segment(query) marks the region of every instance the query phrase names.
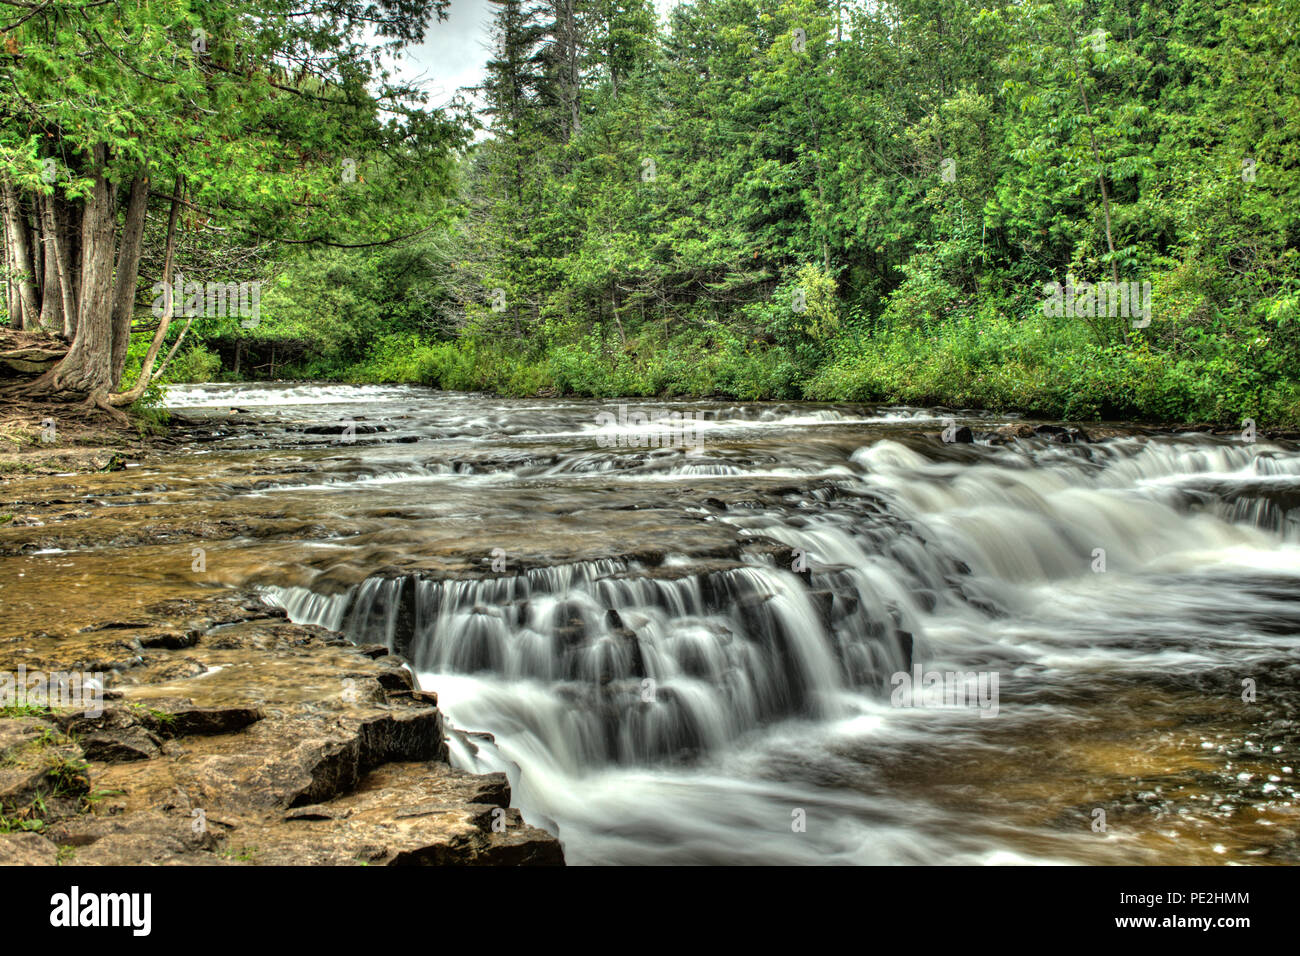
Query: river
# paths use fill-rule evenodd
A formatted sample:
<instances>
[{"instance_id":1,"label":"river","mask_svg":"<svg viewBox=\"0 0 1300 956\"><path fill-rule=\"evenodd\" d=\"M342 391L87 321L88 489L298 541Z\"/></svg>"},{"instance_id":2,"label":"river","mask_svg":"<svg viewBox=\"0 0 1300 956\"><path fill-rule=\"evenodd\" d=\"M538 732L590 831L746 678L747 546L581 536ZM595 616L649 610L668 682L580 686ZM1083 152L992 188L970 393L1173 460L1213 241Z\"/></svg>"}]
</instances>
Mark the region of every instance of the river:
<instances>
[{"instance_id":1,"label":"river","mask_svg":"<svg viewBox=\"0 0 1300 956\"><path fill-rule=\"evenodd\" d=\"M708 401L502 399L405 387L255 384L171 387L168 404L185 418L174 455L115 474L29 479L14 490L45 523L39 543L0 551L0 623L17 626L90 602L110 609L213 588L254 588L293 618L401 651L455 726L452 761L469 770L505 770L526 820L559 834L571 864L1300 863L1296 763L1300 758L1300 451L1294 444L1118 429L1090 441L944 442L949 416L983 436L1009 419L920 409Z\"/></svg>"}]
</instances>

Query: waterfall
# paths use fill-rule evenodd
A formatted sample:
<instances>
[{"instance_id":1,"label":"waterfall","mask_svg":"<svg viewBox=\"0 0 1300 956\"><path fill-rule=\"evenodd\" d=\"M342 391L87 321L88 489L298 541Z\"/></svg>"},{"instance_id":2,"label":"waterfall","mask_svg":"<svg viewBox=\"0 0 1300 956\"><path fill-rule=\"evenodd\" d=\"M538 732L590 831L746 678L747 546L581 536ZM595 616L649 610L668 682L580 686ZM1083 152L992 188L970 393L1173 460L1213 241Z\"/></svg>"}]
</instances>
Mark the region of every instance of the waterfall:
<instances>
[{"instance_id":1,"label":"waterfall","mask_svg":"<svg viewBox=\"0 0 1300 956\"><path fill-rule=\"evenodd\" d=\"M1300 614L1300 456L1291 445L1230 441L1203 435L1133 436L1064 444L1035 439L946 445L938 436L944 415L904 409L710 408L702 449L598 445L589 404L520 404L455 395L420 428L453 451L355 453L330 469L331 508L352 488L359 501L358 544L334 538L318 552L319 590L300 569L263 593L298 621L317 623L403 654L458 728L449 743L454 763L468 770L506 772L525 817L560 834L571 862L925 862L1122 861L1050 823L1021 838L1038 799L1056 800L1057 819L1073 819L1059 801L1080 786L1125 788L1130 770L1120 756L1130 710L1207 706L1208 715L1239 714L1243 677L1282 695ZM892 691L899 674L944 675L946 687L997 686L996 721L972 707L900 707ZM1023 775L1040 783L1007 823L998 787ZM386 568L339 592L331 581L355 581L356 549L372 547ZM1053 742L1087 726L1109 742L1092 751L1076 740L1057 757ZM500 543L522 567L488 574L482 553ZM1083 752L1097 770L1052 779L1051 768ZM1229 745L1220 728L1193 742L1198 759ZM639 561L618 554L643 531L658 536ZM1183 747L1191 729L1142 743L1143 747ZM462 546L436 525L445 513L466 537ZM544 563L550 552L601 556ZM791 813L808 816L807 832L791 831ZM948 783L975 778L953 802ZM1277 766L1268 786L1282 787L1290 771ZM609 521L608 549L590 543ZM1241 785L1233 768L1217 792Z\"/></svg>"},{"instance_id":2,"label":"waterfall","mask_svg":"<svg viewBox=\"0 0 1300 956\"><path fill-rule=\"evenodd\" d=\"M672 578L650 576L613 560L533 569L519 574L463 580L429 580L411 577L369 578L343 594L325 597L300 588L266 588L263 593L296 620L336 628L358 641L379 641L408 657L417 673L490 674L510 681L535 682L553 687L569 715L565 732L576 734L584 761L626 763L688 756L712 750L768 721L791 716L826 719L843 713L838 695L846 688L884 689L890 674L908 667L912 636L895 608L905 596L894 592L892 605L862 573L816 575L812 591L794 573L759 564Z\"/></svg>"}]
</instances>

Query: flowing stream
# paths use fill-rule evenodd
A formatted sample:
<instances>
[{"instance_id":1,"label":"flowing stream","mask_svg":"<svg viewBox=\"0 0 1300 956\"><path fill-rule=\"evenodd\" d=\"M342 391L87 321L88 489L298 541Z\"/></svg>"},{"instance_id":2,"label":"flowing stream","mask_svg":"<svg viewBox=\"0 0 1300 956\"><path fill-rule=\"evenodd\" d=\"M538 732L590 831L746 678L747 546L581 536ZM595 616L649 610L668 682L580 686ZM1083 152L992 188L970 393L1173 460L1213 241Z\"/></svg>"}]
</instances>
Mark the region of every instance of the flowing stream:
<instances>
[{"instance_id":1,"label":"flowing stream","mask_svg":"<svg viewBox=\"0 0 1300 956\"><path fill-rule=\"evenodd\" d=\"M950 415L983 436L1008 420L918 409L766 403L508 400L411 388L267 384L172 387L168 404L190 420L171 459L112 475L32 480L5 492L46 522L34 543L0 549L0 623L17 627L78 602L134 605L208 587L254 587L293 617L402 652L456 727L452 760L469 770L505 770L526 819L559 834L570 863L1300 863L1296 765L1300 757L1300 450L1290 444L1102 428L1091 442L1027 438L952 444L941 439Z\"/></svg>"}]
</instances>

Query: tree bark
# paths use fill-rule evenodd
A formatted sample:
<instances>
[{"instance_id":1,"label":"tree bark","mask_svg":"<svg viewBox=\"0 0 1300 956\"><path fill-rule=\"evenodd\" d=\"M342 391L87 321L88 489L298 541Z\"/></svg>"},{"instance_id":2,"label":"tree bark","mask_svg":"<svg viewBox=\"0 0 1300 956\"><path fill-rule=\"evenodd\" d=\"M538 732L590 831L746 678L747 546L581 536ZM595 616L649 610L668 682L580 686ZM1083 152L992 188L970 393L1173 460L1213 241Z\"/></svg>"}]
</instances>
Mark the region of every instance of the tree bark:
<instances>
[{"instance_id":1,"label":"tree bark","mask_svg":"<svg viewBox=\"0 0 1300 956\"><path fill-rule=\"evenodd\" d=\"M49 198L38 192L35 198L40 246L42 250L43 272L41 295L41 325L52 332L62 332L64 328L64 299L62 290L61 257L56 248L58 238L50 208Z\"/></svg>"},{"instance_id":2,"label":"tree bark","mask_svg":"<svg viewBox=\"0 0 1300 956\"><path fill-rule=\"evenodd\" d=\"M13 278L15 271L7 220L7 204L2 191L0 191L0 236L3 240L5 277L5 301L10 327L21 330L21 304L16 285Z\"/></svg>"},{"instance_id":3,"label":"tree bark","mask_svg":"<svg viewBox=\"0 0 1300 956\"><path fill-rule=\"evenodd\" d=\"M10 181L4 180L0 185L3 190L6 228L8 233L15 277L22 308L22 328L26 330L39 327L40 308L39 293L36 285L30 233L23 211L18 191Z\"/></svg>"},{"instance_id":4,"label":"tree bark","mask_svg":"<svg viewBox=\"0 0 1300 956\"><path fill-rule=\"evenodd\" d=\"M1119 281L1112 230L1112 222L1109 198L1104 172L1104 167L1092 124L1090 121L1088 127L1091 148L1097 168L1097 175L1103 206L1106 240L1111 259L1112 279L1117 286ZM1092 114L1082 79L1078 83L1086 117L1091 121Z\"/></svg>"},{"instance_id":5,"label":"tree bark","mask_svg":"<svg viewBox=\"0 0 1300 956\"><path fill-rule=\"evenodd\" d=\"M77 331L79 320L77 309L80 298L81 278L81 227L85 212L83 207L79 207L56 195L54 199L56 216L64 237L63 245L67 267L67 289L65 299L65 335L71 342Z\"/></svg>"},{"instance_id":6,"label":"tree bark","mask_svg":"<svg viewBox=\"0 0 1300 956\"><path fill-rule=\"evenodd\" d=\"M45 296L58 299L59 324L53 330L60 330L70 337L75 332L76 316L76 302L66 234L66 223L62 205L55 194L39 197L39 208L42 224L42 231L48 243L46 254L47 265L52 261L55 273L56 285L52 288L47 287Z\"/></svg>"},{"instance_id":7,"label":"tree bark","mask_svg":"<svg viewBox=\"0 0 1300 956\"><path fill-rule=\"evenodd\" d=\"M115 224L112 193L104 173L107 160L107 147L101 143L94 148L93 186L82 217L80 279L76 305L77 329L70 349L57 365L22 390L29 394L65 394L85 397L88 403L108 408L105 400L111 381L111 352L112 338L110 297Z\"/></svg>"},{"instance_id":8,"label":"tree bark","mask_svg":"<svg viewBox=\"0 0 1300 956\"><path fill-rule=\"evenodd\" d=\"M143 361L139 376L131 389L108 396L108 403L114 406L130 405L140 398L149 384L157 377L154 372L154 364L165 338L174 313L176 300L184 295L178 290L171 289L173 276L176 229L184 187L184 177L178 175L175 181L169 214L162 280L165 288L172 291L166 297L166 304L147 353ZM164 363L163 370L170 360L193 319L192 315Z\"/></svg>"},{"instance_id":9,"label":"tree bark","mask_svg":"<svg viewBox=\"0 0 1300 956\"><path fill-rule=\"evenodd\" d=\"M151 377L151 381L158 381L162 377L170 363L178 352L193 321L195 316L192 314L187 317L186 321L171 348Z\"/></svg>"},{"instance_id":10,"label":"tree bark","mask_svg":"<svg viewBox=\"0 0 1300 956\"><path fill-rule=\"evenodd\" d=\"M118 255L112 308L111 377L111 388L118 388L127 357L138 276L148 194L148 174L143 169L133 178Z\"/></svg>"}]
</instances>

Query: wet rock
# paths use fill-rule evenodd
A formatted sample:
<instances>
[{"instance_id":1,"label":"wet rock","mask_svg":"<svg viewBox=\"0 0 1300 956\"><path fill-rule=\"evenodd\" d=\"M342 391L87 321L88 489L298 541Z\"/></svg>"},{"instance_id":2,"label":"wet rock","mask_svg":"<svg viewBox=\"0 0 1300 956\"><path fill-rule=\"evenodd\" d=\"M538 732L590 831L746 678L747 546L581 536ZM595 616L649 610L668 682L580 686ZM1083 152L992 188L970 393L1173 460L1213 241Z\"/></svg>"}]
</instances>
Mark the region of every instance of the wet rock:
<instances>
[{"instance_id":1,"label":"wet rock","mask_svg":"<svg viewBox=\"0 0 1300 956\"><path fill-rule=\"evenodd\" d=\"M1045 424L1034 427L1034 433L1036 437L1059 443L1070 443L1072 439L1068 428L1056 425Z\"/></svg>"},{"instance_id":2,"label":"wet rock","mask_svg":"<svg viewBox=\"0 0 1300 956\"><path fill-rule=\"evenodd\" d=\"M13 762L15 755L37 740L41 736L42 726L38 721L22 719L0 719L0 767Z\"/></svg>"},{"instance_id":3,"label":"wet rock","mask_svg":"<svg viewBox=\"0 0 1300 956\"><path fill-rule=\"evenodd\" d=\"M223 735L237 732L264 718L263 710L254 706L222 706L218 707L186 707L159 712L153 719L157 732L166 737Z\"/></svg>"},{"instance_id":4,"label":"wet rock","mask_svg":"<svg viewBox=\"0 0 1300 956\"><path fill-rule=\"evenodd\" d=\"M77 633L94 633L109 630L125 630L149 628L151 623L144 621L106 621L80 628Z\"/></svg>"},{"instance_id":5,"label":"wet rock","mask_svg":"<svg viewBox=\"0 0 1300 956\"><path fill-rule=\"evenodd\" d=\"M71 860L77 865L115 866L195 864L220 865L229 861L211 852L219 846L215 835L206 823L196 826L199 819L183 808L169 811L153 810L106 817L88 816L51 828L49 836L61 844L75 847Z\"/></svg>"},{"instance_id":6,"label":"wet rock","mask_svg":"<svg viewBox=\"0 0 1300 956\"><path fill-rule=\"evenodd\" d=\"M146 681L151 683L182 679L197 676L206 672L207 667L195 658L185 658L178 660L165 660L150 667L147 675L143 674L133 675L136 681Z\"/></svg>"},{"instance_id":7,"label":"wet rock","mask_svg":"<svg viewBox=\"0 0 1300 956\"><path fill-rule=\"evenodd\" d=\"M108 763L151 759L160 753L158 744L149 733L142 728L130 728L118 731L101 732L78 738L78 743L86 759Z\"/></svg>"},{"instance_id":8,"label":"wet rock","mask_svg":"<svg viewBox=\"0 0 1300 956\"><path fill-rule=\"evenodd\" d=\"M354 434L373 434L390 430L387 426L379 425L364 424L357 422L351 423L319 424L304 426L297 430L304 434L321 435L342 435L349 431Z\"/></svg>"},{"instance_id":9,"label":"wet rock","mask_svg":"<svg viewBox=\"0 0 1300 956\"><path fill-rule=\"evenodd\" d=\"M384 704L388 700L385 691L379 680L373 677L363 676L350 676L343 679L343 689L341 698L344 703L352 705L369 704Z\"/></svg>"},{"instance_id":10,"label":"wet rock","mask_svg":"<svg viewBox=\"0 0 1300 956\"><path fill-rule=\"evenodd\" d=\"M198 640L197 635L170 631L161 631L143 635L139 638L142 648L151 649L157 648L171 650L178 650L192 647Z\"/></svg>"},{"instance_id":11,"label":"wet rock","mask_svg":"<svg viewBox=\"0 0 1300 956\"><path fill-rule=\"evenodd\" d=\"M257 847L256 861L271 864L335 864L438 865L471 863L481 865L558 865L564 861L558 842L546 832L526 824L517 810L509 809L510 790L504 774L470 775L439 764L404 763L388 765L367 775L354 792L326 806L305 807L281 828L253 828L241 834L239 839Z\"/></svg>"},{"instance_id":12,"label":"wet rock","mask_svg":"<svg viewBox=\"0 0 1300 956\"><path fill-rule=\"evenodd\" d=\"M0 808L15 808L27 805L37 798L49 792L49 787L44 769L27 767L25 768L0 768Z\"/></svg>"},{"instance_id":13,"label":"wet rock","mask_svg":"<svg viewBox=\"0 0 1300 956\"><path fill-rule=\"evenodd\" d=\"M436 693L431 691L411 690L388 690L388 700L394 702L408 699L417 704L432 707L438 706L438 697Z\"/></svg>"},{"instance_id":14,"label":"wet rock","mask_svg":"<svg viewBox=\"0 0 1300 956\"><path fill-rule=\"evenodd\" d=\"M375 678L383 689L390 691L405 691L414 689L414 679L410 671L393 661L384 661L381 669L375 672Z\"/></svg>"},{"instance_id":15,"label":"wet rock","mask_svg":"<svg viewBox=\"0 0 1300 956\"><path fill-rule=\"evenodd\" d=\"M808 591L808 597L816 610L823 627L829 629L832 621L832 612L834 601L834 595L830 590L818 589Z\"/></svg>"},{"instance_id":16,"label":"wet rock","mask_svg":"<svg viewBox=\"0 0 1300 956\"><path fill-rule=\"evenodd\" d=\"M992 444L1005 444L1011 441L1029 439L1034 437L1034 428L1026 423L1011 423L1001 426L983 437Z\"/></svg>"}]
</instances>

